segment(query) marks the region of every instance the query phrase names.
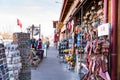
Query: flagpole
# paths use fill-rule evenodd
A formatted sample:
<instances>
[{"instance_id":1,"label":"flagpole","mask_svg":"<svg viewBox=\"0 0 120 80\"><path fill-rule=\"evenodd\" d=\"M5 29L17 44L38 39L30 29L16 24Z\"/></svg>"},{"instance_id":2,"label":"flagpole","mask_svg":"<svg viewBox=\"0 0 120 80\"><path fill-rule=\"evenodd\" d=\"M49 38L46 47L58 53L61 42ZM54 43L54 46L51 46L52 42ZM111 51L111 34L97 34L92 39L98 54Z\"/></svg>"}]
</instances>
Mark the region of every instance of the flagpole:
<instances>
[{"instance_id":1,"label":"flagpole","mask_svg":"<svg viewBox=\"0 0 120 80\"><path fill-rule=\"evenodd\" d=\"M21 28L21 34L22 32L22 26Z\"/></svg>"},{"instance_id":2,"label":"flagpole","mask_svg":"<svg viewBox=\"0 0 120 80\"><path fill-rule=\"evenodd\" d=\"M41 24L39 24L39 38L40 40L41 32Z\"/></svg>"}]
</instances>

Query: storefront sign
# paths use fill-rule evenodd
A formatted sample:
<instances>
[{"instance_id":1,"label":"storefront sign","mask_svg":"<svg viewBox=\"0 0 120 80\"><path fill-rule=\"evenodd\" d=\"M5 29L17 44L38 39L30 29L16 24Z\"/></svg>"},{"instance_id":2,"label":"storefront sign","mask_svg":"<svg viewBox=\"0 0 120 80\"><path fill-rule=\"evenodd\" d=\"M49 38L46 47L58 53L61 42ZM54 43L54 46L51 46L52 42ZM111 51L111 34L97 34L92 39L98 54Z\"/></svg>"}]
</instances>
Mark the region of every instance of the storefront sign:
<instances>
[{"instance_id":1,"label":"storefront sign","mask_svg":"<svg viewBox=\"0 0 120 80\"><path fill-rule=\"evenodd\" d=\"M110 31L110 23L108 23L98 26L98 36L100 36L109 35Z\"/></svg>"}]
</instances>

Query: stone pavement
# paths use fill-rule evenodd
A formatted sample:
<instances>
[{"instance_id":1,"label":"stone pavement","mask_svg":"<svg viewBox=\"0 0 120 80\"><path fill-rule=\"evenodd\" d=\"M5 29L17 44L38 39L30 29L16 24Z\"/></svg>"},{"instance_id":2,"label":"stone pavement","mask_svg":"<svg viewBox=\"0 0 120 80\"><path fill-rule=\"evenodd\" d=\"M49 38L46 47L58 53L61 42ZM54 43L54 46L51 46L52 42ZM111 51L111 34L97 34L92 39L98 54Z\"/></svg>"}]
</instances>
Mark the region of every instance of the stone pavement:
<instances>
[{"instance_id":1,"label":"stone pavement","mask_svg":"<svg viewBox=\"0 0 120 80\"><path fill-rule=\"evenodd\" d=\"M31 80L80 80L78 76L75 72L70 71L66 69L65 64L61 64L59 63L59 59L57 58L58 52L54 47L50 47L47 51L47 58L44 58L42 62L41 62L36 70L34 69L31 70Z\"/></svg>"}]
</instances>

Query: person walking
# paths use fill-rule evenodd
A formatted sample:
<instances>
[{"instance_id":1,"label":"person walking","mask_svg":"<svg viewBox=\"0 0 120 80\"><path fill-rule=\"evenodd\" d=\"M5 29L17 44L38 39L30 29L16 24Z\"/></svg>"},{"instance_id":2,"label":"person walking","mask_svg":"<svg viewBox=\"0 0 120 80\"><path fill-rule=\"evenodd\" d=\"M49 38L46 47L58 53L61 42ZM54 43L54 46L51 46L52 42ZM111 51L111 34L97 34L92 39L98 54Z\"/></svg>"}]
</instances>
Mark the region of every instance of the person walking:
<instances>
[{"instance_id":1,"label":"person walking","mask_svg":"<svg viewBox=\"0 0 120 80\"><path fill-rule=\"evenodd\" d=\"M44 50L44 57L47 57L47 42L45 42L47 41L43 42L42 46L42 50Z\"/></svg>"},{"instance_id":2,"label":"person walking","mask_svg":"<svg viewBox=\"0 0 120 80\"><path fill-rule=\"evenodd\" d=\"M50 42L48 40L46 43L47 45L47 50L49 48Z\"/></svg>"}]
</instances>

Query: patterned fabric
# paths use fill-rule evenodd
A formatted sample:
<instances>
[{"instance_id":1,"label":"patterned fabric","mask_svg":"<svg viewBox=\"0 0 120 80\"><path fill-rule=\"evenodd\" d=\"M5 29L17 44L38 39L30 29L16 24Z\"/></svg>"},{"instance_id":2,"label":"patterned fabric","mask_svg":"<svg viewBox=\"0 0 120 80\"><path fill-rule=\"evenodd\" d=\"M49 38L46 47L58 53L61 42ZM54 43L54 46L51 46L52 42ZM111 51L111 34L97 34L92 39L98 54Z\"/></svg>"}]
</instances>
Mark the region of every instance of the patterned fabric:
<instances>
[{"instance_id":1,"label":"patterned fabric","mask_svg":"<svg viewBox=\"0 0 120 80\"><path fill-rule=\"evenodd\" d=\"M94 40L93 45L95 46L93 48L94 54L100 54L101 52L101 42L98 40Z\"/></svg>"},{"instance_id":2,"label":"patterned fabric","mask_svg":"<svg viewBox=\"0 0 120 80\"><path fill-rule=\"evenodd\" d=\"M54 43L58 42L57 41L57 34L54 34Z\"/></svg>"},{"instance_id":3,"label":"patterned fabric","mask_svg":"<svg viewBox=\"0 0 120 80\"><path fill-rule=\"evenodd\" d=\"M101 47L101 51L103 55L108 56L110 43L108 41L104 40L102 40Z\"/></svg>"},{"instance_id":4,"label":"patterned fabric","mask_svg":"<svg viewBox=\"0 0 120 80\"><path fill-rule=\"evenodd\" d=\"M106 40L102 40L102 41L95 39L97 40L92 41L88 41L86 46L85 53L87 54L86 63L87 67L89 71L82 79L83 80L97 80L95 79L102 80L110 80L110 79L109 75L107 71L108 71L108 64L107 66L108 63L107 58L109 51L109 47L110 43Z\"/></svg>"}]
</instances>

